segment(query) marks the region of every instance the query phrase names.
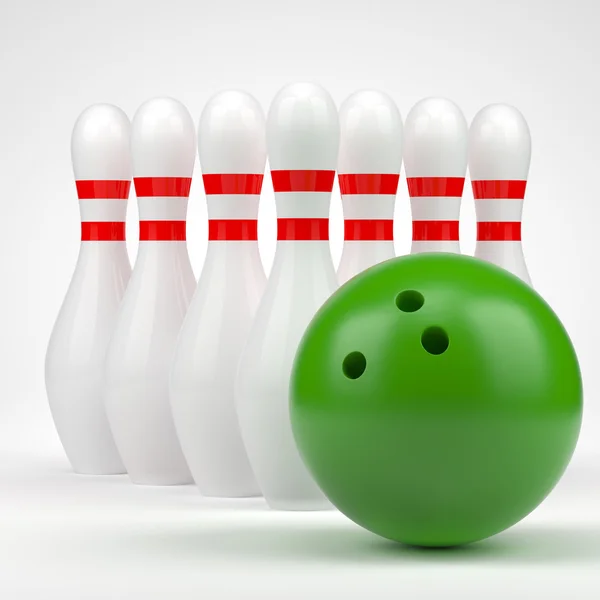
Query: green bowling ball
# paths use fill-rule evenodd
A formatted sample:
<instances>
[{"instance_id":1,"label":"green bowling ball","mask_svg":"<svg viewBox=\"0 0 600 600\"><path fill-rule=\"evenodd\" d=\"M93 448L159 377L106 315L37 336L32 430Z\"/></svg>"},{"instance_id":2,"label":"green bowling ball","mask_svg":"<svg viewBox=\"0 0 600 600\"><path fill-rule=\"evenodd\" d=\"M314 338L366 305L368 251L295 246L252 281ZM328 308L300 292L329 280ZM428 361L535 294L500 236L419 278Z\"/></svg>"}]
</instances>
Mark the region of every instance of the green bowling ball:
<instances>
[{"instance_id":1,"label":"green bowling ball","mask_svg":"<svg viewBox=\"0 0 600 600\"><path fill-rule=\"evenodd\" d=\"M582 420L582 382L577 357L566 330L550 307L534 290L507 271L471 257L439 253L407 256L386 261L352 278L329 299L312 320L300 344L293 367L290 389L290 416L295 439L304 462L329 500L354 522L383 537L416 546L447 547L483 540L517 523L539 505L559 481L575 449Z\"/></svg>"}]
</instances>

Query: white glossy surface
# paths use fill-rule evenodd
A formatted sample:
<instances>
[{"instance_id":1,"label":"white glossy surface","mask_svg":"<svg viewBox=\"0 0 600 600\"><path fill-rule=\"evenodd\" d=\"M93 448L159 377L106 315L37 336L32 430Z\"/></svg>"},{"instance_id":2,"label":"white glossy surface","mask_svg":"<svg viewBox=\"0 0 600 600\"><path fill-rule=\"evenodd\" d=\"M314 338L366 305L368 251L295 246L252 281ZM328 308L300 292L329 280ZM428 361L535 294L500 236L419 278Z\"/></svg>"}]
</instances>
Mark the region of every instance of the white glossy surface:
<instances>
[{"instance_id":1,"label":"white glossy surface","mask_svg":"<svg viewBox=\"0 0 600 600\"><path fill-rule=\"evenodd\" d=\"M125 241L83 241L72 279L53 329L46 354L45 379L50 409L62 444L74 470L79 473L98 474L123 473L125 469L114 442L107 419L103 399L105 353L116 316L131 270ZM130 124L124 112L115 106L102 104L89 107L78 118L72 134L71 150L75 180L131 180L131 164L129 144ZM125 221L127 201L111 199L79 200L82 221Z\"/></svg>"},{"instance_id":2,"label":"white glossy surface","mask_svg":"<svg viewBox=\"0 0 600 600\"><path fill-rule=\"evenodd\" d=\"M400 113L394 101L385 93L375 90L361 90L348 97L342 104L339 111L340 125L340 145L338 163L338 174L399 174L402 162L403 138L403 127ZM341 285L352 277L367 268L395 256L394 244L393 240L368 241L345 240L337 273ZM342 194L342 205L345 219L394 219L395 195L358 194L349 196ZM360 213L361 217L355 217L356 213ZM362 209L356 206L363 204Z\"/></svg>"},{"instance_id":3,"label":"white glossy surface","mask_svg":"<svg viewBox=\"0 0 600 600\"><path fill-rule=\"evenodd\" d=\"M531 158L531 137L528 125L525 119L517 108L505 104L491 104L481 109L475 116L471 124L469 134L469 171L471 180L527 180Z\"/></svg>"},{"instance_id":4,"label":"white glossy surface","mask_svg":"<svg viewBox=\"0 0 600 600\"><path fill-rule=\"evenodd\" d=\"M295 169L336 169L340 130L337 109L329 93L318 84L301 82L287 85L280 90L271 102L267 122L267 145L270 170Z\"/></svg>"},{"instance_id":5,"label":"white glossy surface","mask_svg":"<svg viewBox=\"0 0 600 600\"><path fill-rule=\"evenodd\" d=\"M71 158L75 180L131 180L132 172L130 148L130 122L124 111L118 107L110 104L94 104L83 111L78 118L73 129L71 140Z\"/></svg>"},{"instance_id":6,"label":"white glossy surface","mask_svg":"<svg viewBox=\"0 0 600 600\"><path fill-rule=\"evenodd\" d=\"M404 164L407 177L465 177L467 161L468 129L466 120L460 108L453 102L445 98L432 98L424 98L413 106L406 117L404 129Z\"/></svg>"},{"instance_id":7,"label":"white glossy surface","mask_svg":"<svg viewBox=\"0 0 600 600\"><path fill-rule=\"evenodd\" d=\"M141 241L131 279L121 306L107 356L107 412L116 443L131 478L135 483L159 485L189 483L192 479L177 438L170 407L168 388L169 371L177 337L196 283L190 263L185 241ZM134 177L191 177L195 158L196 137L194 125L186 108L176 100L161 98L147 101L137 110L132 123L132 152ZM140 219L158 219L154 198L139 197L138 202ZM161 220L181 220L181 204L187 205L187 199L171 198L175 211L166 203Z\"/></svg>"},{"instance_id":8,"label":"white glossy surface","mask_svg":"<svg viewBox=\"0 0 600 600\"><path fill-rule=\"evenodd\" d=\"M266 283L257 241L209 241L205 260L196 290L180 333L171 373L170 394L175 424L185 457L200 492L206 496L237 497L260 495L259 489L251 469L241 437L234 401L234 380L239 358ZM215 95L203 110L198 129L198 144L200 164L204 174L263 174L266 162L265 119L261 107L253 97L243 92L229 91ZM257 219L259 199L257 195L208 195L208 219Z\"/></svg>"},{"instance_id":9,"label":"white glossy surface","mask_svg":"<svg viewBox=\"0 0 600 600\"><path fill-rule=\"evenodd\" d=\"M521 241L478 241L476 245L475 257L479 258L500 266L516 275L531 286L531 282L525 263Z\"/></svg>"},{"instance_id":10,"label":"white glossy surface","mask_svg":"<svg viewBox=\"0 0 600 600\"><path fill-rule=\"evenodd\" d=\"M340 131L340 139L338 163L338 174L368 173L399 173L402 164L403 142L403 126L400 112L394 100L384 92L376 90L361 90L354 93L344 100L339 108Z\"/></svg>"},{"instance_id":11,"label":"white glossy surface","mask_svg":"<svg viewBox=\"0 0 600 600\"><path fill-rule=\"evenodd\" d=\"M342 254L337 271L338 282L341 286L350 279L373 265L395 257L394 241L390 240L350 240L344 242Z\"/></svg>"},{"instance_id":12,"label":"white glossy surface","mask_svg":"<svg viewBox=\"0 0 600 600\"><path fill-rule=\"evenodd\" d=\"M266 162L265 116L261 106L255 98L247 92L239 90L226 90L214 95L203 108L198 130L198 150L202 172L204 174L232 173L237 174L249 173L254 174L263 174Z\"/></svg>"},{"instance_id":13,"label":"white glossy surface","mask_svg":"<svg viewBox=\"0 0 600 600\"><path fill-rule=\"evenodd\" d=\"M310 476L300 457L293 438L289 416L289 383L292 365L300 338L314 313L338 286L328 241L278 241L270 277L240 361L236 384L236 401L243 439L258 483L271 509L308 510L330 508L329 503ZM271 169L309 169L332 170L336 168L339 140L339 119L334 102L324 89L314 84L298 83L284 87L272 101L267 120L267 148ZM330 193L275 193L278 215L307 217L303 211L306 201L313 199L314 217L328 217Z\"/></svg>"},{"instance_id":14,"label":"white glossy surface","mask_svg":"<svg viewBox=\"0 0 600 600\"><path fill-rule=\"evenodd\" d=\"M186 107L180 101L167 97L149 99L139 107L133 118L131 138L133 167L133 177L191 177L195 160L196 146L196 135L194 123Z\"/></svg>"},{"instance_id":15,"label":"white glossy surface","mask_svg":"<svg viewBox=\"0 0 600 600\"><path fill-rule=\"evenodd\" d=\"M531 158L531 136L526 120L516 108L505 104L492 104L481 109L474 118L469 131L469 173L472 181L485 180L527 180ZM531 286L531 281L520 241L485 241L477 240L474 256L507 269ZM475 209L478 222L521 222L523 200L519 199L486 199L475 201Z\"/></svg>"},{"instance_id":16,"label":"white glossy surface","mask_svg":"<svg viewBox=\"0 0 600 600\"><path fill-rule=\"evenodd\" d=\"M408 112L404 129L404 165L406 178L435 177L465 177L467 166L468 128L466 120L460 108L453 102L445 98L430 97L420 101ZM459 220L461 197L411 197L411 210L414 221L426 213L428 220ZM460 242L451 240L412 241L411 254L422 252L437 251L460 253ZM441 208L439 204L447 200L447 207Z\"/></svg>"}]
</instances>

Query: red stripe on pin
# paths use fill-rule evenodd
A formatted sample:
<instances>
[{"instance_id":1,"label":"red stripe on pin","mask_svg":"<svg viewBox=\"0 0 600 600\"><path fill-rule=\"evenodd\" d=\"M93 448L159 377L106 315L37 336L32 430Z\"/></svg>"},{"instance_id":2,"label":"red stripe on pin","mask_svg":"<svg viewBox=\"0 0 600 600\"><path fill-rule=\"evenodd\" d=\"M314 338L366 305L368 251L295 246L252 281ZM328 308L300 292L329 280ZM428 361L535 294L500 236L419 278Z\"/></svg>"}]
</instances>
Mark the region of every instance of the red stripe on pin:
<instances>
[{"instance_id":1,"label":"red stripe on pin","mask_svg":"<svg viewBox=\"0 0 600 600\"><path fill-rule=\"evenodd\" d=\"M481 180L472 182L473 195L475 199L524 199L527 181L525 180Z\"/></svg>"},{"instance_id":2,"label":"red stripe on pin","mask_svg":"<svg viewBox=\"0 0 600 600\"><path fill-rule=\"evenodd\" d=\"M393 220L389 219L365 220L352 220L348 219L344 221L344 241L393 241Z\"/></svg>"},{"instance_id":3,"label":"red stripe on pin","mask_svg":"<svg viewBox=\"0 0 600 600\"><path fill-rule=\"evenodd\" d=\"M125 222L81 222L81 241L125 241L125 232L126 234Z\"/></svg>"},{"instance_id":4,"label":"red stripe on pin","mask_svg":"<svg viewBox=\"0 0 600 600\"><path fill-rule=\"evenodd\" d=\"M399 181L399 174L338 174L340 190L341 194L345 195L368 194L383 194L396 195Z\"/></svg>"},{"instance_id":5,"label":"red stripe on pin","mask_svg":"<svg viewBox=\"0 0 600 600\"><path fill-rule=\"evenodd\" d=\"M479 222L477 225L477 241L521 241L521 222Z\"/></svg>"},{"instance_id":6,"label":"red stripe on pin","mask_svg":"<svg viewBox=\"0 0 600 600\"><path fill-rule=\"evenodd\" d=\"M321 241L329 239L329 220L326 218L279 218L277 221L277 241Z\"/></svg>"},{"instance_id":7,"label":"red stripe on pin","mask_svg":"<svg viewBox=\"0 0 600 600\"><path fill-rule=\"evenodd\" d=\"M257 219L250 220L242 219L209 219L209 241L257 241Z\"/></svg>"},{"instance_id":8,"label":"red stripe on pin","mask_svg":"<svg viewBox=\"0 0 600 600\"><path fill-rule=\"evenodd\" d=\"M464 183L464 177L413 177L407 179L408 189L410 197L414 198L421 197L461 197L463 193Z\"/></svg>"},{"instance_id":9,"label":"red stripe on pin","mask_svg":"<svg viewBox=\"0 0 600 600\"><path fill-rule=\"evenodd\" d=\"M139 241L186 241L186 221L140 221L139 226Z\"/></svg>"},{"instance_id":10,"label":"red stripe on pin","mask_svg":"<svg viewBox=\"0 0 600 600\"><path fill-rule=\"evenodd\" d=\"M137 197L185 197L189 196L192 178L180 177L137 177L133 179Z\"/></svg>"},{"instance_id":11,"label":"red stripe on pin","mask_svg":"<svg viewBox=\"0 0 600 600\"><path fill-rule=\"evenodd\" d=\"M413 221L413 241L459 241L459 222L455 220L451 221Z\"/></svg>"},{"instance_id":12,"label":"red stripe on pin","mask_svg":"<svg viewBox=\"0 0 600 600\"><path fill-rule=\"evenodd\" d=\"M240 194L255 195L259 195L261 191L263 179L263 174L203 174L203 181L206 195L217 195L230 194L235 195Z\"/></svg>"},{"instance_id":13,"label":"red stripe on pin","mask_svg":"<svg viewBox=\"0 0 600 600\"><path fill-rule=\"evenodd\" d=\"M335 170L273 170L271 174L273 184L274 192L332 192L335 175Z\"/></svg>"},{"instance_id":14,"label":"red stripe on pin","mask_svg":"<svg viewBox=\"0 0 600 600\"><path fill-rule=\"evenodd\" d=\"M131 182L128 180L76 180L76 187L79 200L88 199L128 199Z\"/></svg>"}]
</instances>

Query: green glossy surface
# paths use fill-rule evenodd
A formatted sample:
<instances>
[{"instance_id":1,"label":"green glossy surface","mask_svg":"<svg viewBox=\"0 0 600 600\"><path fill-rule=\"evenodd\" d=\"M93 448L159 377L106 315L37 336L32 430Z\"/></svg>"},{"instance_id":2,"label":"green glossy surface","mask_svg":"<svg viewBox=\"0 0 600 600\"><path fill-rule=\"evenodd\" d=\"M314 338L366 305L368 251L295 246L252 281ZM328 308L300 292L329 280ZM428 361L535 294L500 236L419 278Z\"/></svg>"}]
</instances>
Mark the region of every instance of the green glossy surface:
<instances>
[{"instance_id":1,"label":"green glossy surface","mask_svg":"<svg viewBox=\"0 0 600 600\"><path fill-rule=\"evenodd\" d=\"M576 354L566 331L547 303L531 288L506 271L470 257L447 254L421 254L394 259L371 268L342 286L317 313L301 342L292 372L290 409L294 435L305 462L325 494L350 519L377 534L412 545L449 546L481 540L515 524L535 508L555 486L572 456L580 430L582 411L582 382Z\"/></svg>"}]
</instances>

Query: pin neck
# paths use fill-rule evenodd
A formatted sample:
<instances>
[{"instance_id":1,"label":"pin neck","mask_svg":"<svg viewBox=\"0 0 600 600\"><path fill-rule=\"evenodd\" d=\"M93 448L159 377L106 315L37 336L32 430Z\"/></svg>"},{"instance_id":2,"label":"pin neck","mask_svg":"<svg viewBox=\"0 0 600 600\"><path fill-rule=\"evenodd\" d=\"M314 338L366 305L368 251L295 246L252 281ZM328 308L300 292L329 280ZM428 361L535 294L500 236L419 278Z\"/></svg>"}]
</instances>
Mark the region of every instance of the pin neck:
<instances>
[{"instance_id":1,"label":"pin neck","mask_svg":"<svg viewBox=\"0 0 600 600\"><path fill-rule=\"evenodd\" d=\"M209 262L213 264L230 265L235 273L245 269L250 269L252 264L259 264L262 268L262 264L257 241L208 241L205 263Z\"/></svg>"},{"instance_id":2,"label":"pin neck","mask_svg":"<svg viewBox=\"0 0 600 600\"><path fill-rule=\"evenodd\" d=\"M208 238L209 242L239 241L250 242L256 242L258 238L258 224L257 219L209 219L208 226Z\"/></svg>"},{"instance_id":3,"label":"pin neck","mask_svg":"<svg viewBox=\"0 0 600 600\"><path fill-rule=\"evenodd\" d=\"M258 204L264 176L260 173L215 173L203 175L203 180L205 192L207 198L208 226L208 235L209 247L212 242L257 242L258 220Z\"/></svg>"},{"instance_id":4,"label":"pin neck","mask_svg":"<svg viewBox=\"0 0 600 600\"><path fill-rule=\"evenodd\" d=\"M126 231L125 222L95 222L85 221L81 223L81 242L124 242L126 238Z\"/></svg>"},{"instance_id":5,"label":"pin neck","mask_svg":"<svg viewBox=\"0 0 600 600\"><path fill-rule=\"evenodd\" d=\"M167 261L164 263L160 262L160 264L172 264L172 260L178 263L182 261L189 263L189 257L187 248L187 244L185 240L140 240L135 266L145 264L146 260Z\"/></svg>"},{"instance_id":6,"label":"pin neck","mask_svg":"<svg viewBox=\"0 0 600 600\"><path fill-rule=\"evenodd\" d=\"M455 242L459 241L459 222L456 220L449 220L445 221L439 220L432 220L428 221L413 221L412 226L412 240L417 242L430 241L438 241L443 242L450 241Z\"/></svg>"},{"instance_id":7,"label":"pin neck","mask_svg":"<svg viewBox=\"0 0 600 600\"><path fill-rule=\"evenodd\" d=\"M477 220L477 240L487 242L521 242L521 215L527 180L474 180L472 184Z\"/></svg>"},{"instance_id":8,"label":"pin neck","mask_svg":"<svg viewBox=\"0 0 600 600\"><path fill-rule=\"evenodd\" d=\"M190 192L192 177L134 177L134 184L137 197L188 197Z\"/></svg>"},{"instance_id":9,"label":"pin neck","mask_svg":"<svg viewBox=\"0 0 600 600\"><path fill-rule=\"evenodd\" d=\"M129 196L131 180L76 180L76 185L78 197L81 200L104 199L109 200L122 199L127 200Z\"/></svg>"},{"instance_id":10,"label":"pin neck","mask_svg":"<svg viewBox=\"0 0 600 600\"><path fill-rule=\"evenodd\" d=\"M203 182L206 195L260 195L264 176L264 174L230 173L224 174L203 174Z\"/></svg>"},{"instance_id":11,"label":"pin neck","mask_svg":"<svg viewBox=\"0 0 600 600\"><path fill-rule=\"evenodd\" d=\"M175 242L186 241L186 221L178 221L144 220L139 222L139 242L158 242L173 241Z\"/></svg>"},{"instance_id":12,"label":"pin neck","mask_svg":"<svg viewBox=\"0 0 600 600\"><path fill-rule=\"evenodd\" d=\"M460 204L464 188L465 177L407 177L408 190L411 200L411 209L413 217L412 228L412 241L420 246L429 243L457 246L459 239L459 226Z\"/></svg>"},{"instance_id":13,"label":"pin neck","mask_svg":"<svg viewBox=\"0 0 600 600\"><path fill-rule=\"evenodd\" d=\"M335 175L335 170L291 170L271 170L271 174L274 192L327 192L331 193L333 186Z\"/></svg>"},{"instance_id":14,"label":"pin neck","mask_svg":"<svg viewBox=\"0 0 600 600\"><path fill-rule=\"evenodd\" d=\"M427 252L440 252L461 254L459 240L413 240L411 247L411 254L415 254Z\"/></svg>"},{"instance_id":15,"label":"pin neck","mask_svg":"<svg viewBox=\"0 0 600 600\"><path fill-rule=\"evenodd\" d=\"M293 265L312 265L316 269L325 268L334 270L329 241L327 239L322 240L278 240L272 269L272 272L277 272L278 269L283 269L283 273L290 268L293 271L296 267Z\"/></svg>"},{"instance_id":16,"label":"pin neck","mask_svg":"<svg viewBox=\"0 0 600 600\"><path fill-rule=\"evenodd\" d=\"M81 242L78 260L78 264L87 265L93 264L96 261L117 261L129 264L129 257L125 240L107 241L101 241L87 240Z\"/></svg>"},{"instance_id":17,"label":"pin neck","mask_svg":"<svg viewBox=\"0 0 600 600\"><path fill-rule=\"evenodd\" d=\"M338 174L340 193L345 196L354 195L396 195L399 182L399 174Z\"/></svg>"},{"instance_id":18,"label":"pin neck","mask_svg":"<svg viewBox=\"0 0 600 600\"><path fill-rule=\"evenodd\" d=\"M275 195L277 213L278 241L327 241L329 233L328 228L329 202L336 172L332 170L272 170L271 173Z\"/></svg>"},{"instance_id":19,"label":"pin neck","mask_svg":"<svg viewBox=\"0 0 600 600\"><path fill-rule=\"evenodd\" d=\"M328 218L277 218L277 240L289 242L300 241L304 242L309 241L329 241L329 222Z\"/></svg>"},{"instance_id":20,"label":"pin neck","mask_svg":"<svg viewBox=\"0 0 600 600\"><path fill-rule=\"evenodd\" d=\"M431 197L462 197L465 177L407 177L407 182L410 198Z\"/></svg>"},{"instance_id":21,"label":"pin neck","mask_svg":"<svg viewBox=\"0 0 600 600\"><path fill-rule=\"evenodd\" d=\"M527 181L525 180L474 180L472 183L473 195L475 200L494 199L501 199L520 200L524 199Z\"/></svg>"},{"instance_id":22,"label":"pin neck","mask_svg":"<svg viewBox=\"0 0 600 600\"><path fill-rule=\"evenodd\" d=\"M479 222L477 225L477 241L492 242L521 242L521 222Z\"/></svg>"},{"instance_id":23,"label":"pin neck","mask_svg":"<svg viewBox=\"0 0 600 600\"><path fill-rule=\"evenodd\" d=\"M393 242L393 219L344 219L344 241L368 241Z\"/></svg>"},{"instance_id":24,"label":"pin neck","mask_svg":"<svg viewBox=\"0 0 600 600\"><path fill-rule=\"evenodd\" d=\"M186 240L186 218L188 199L192 180L188 177L134 177L134 184L138 200L140 221L139 226L139 242L181 242Z\"/></svg>"},{"instance_id":25,"label":"pin neck","mask_svg":"<svg viewBox=\"0 0 600 600\"><path fill-rule=\"evenodd\" d=\"M81 241L121 241L125 239L125 224L127 205L131 182L127 180L76 180L76 184L81 220Z\"/></svg>"}]
</instances>

